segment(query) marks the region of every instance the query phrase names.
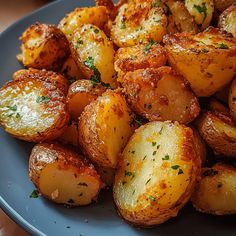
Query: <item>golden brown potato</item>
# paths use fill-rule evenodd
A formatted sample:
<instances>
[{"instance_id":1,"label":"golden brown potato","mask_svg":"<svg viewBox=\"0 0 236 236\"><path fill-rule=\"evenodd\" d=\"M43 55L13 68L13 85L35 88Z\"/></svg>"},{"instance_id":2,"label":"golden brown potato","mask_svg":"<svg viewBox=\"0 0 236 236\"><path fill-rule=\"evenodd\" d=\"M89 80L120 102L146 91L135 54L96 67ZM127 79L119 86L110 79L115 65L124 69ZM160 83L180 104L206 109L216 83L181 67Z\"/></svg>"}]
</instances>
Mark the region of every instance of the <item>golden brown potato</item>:
<instances>
[{"instance_id":1,"label":"golden brown potato","mask_svg":"<svg viewBox=\"0 0 236 236\"><path fill-rule=\"evenodd\" d=\"M56 26L52 25L39 23L35 23L29 27L25 30L20 38L22 42L21 49L21 53L17 57L18 60L22 62L24 66L29 67L40 69L54 70L58 70L61 66L69 53L69 45L67 40L63 33Z\"/></svg>"},{"instance_id":2,"label":"golden brown potato","mask_svg":"<svg viewBox=\"0 0 236 236\"><path fill-rule=\"evenodd\" d=\"M29 159L29 176L31 180L35 185L40 193L45 197L54 202L68 205L70 206L87 205L97 198L99 192L102 186L102 183L99 176L93 166L82 156L58 144L52 143L42 143L34 146Z\"/></svg>"},{"instance_id":3,"label":"golden brown potato","mask_svg":"<svg viewBox=\"0 0 236 236\"><path fill-rule=\"evenodd\" d=\"M214 10L214 0L185 0L185 5L189 12L194 18L195 22L199 25L200 25L202 30L208 27L209 26L212 19L213 14Z\"/></svg>"},{"instance_id":4,"label":"golden brown potato","mask_svg":"<svg viewBox=\"0 0 236 236\"><path fill-rule=\"evenodd\" d=\"M72 57L73 56L69 56L65 61L61 69L60 68L60 73L66 78L67 78L70 84L76 81L76 80L85 79L85 77L81 71L78 67L76 63Z\"/></svg>"},{"instance_id":5,"label":"golden brown potato","mask_svg":"<svg viewBox=\"0 0 236 236\"><path fill-rule=\"evenodd\" d=\"M188 80L194 92L199 96L209 96L222 89L225 85L231 81L236 73L236 40L229 35L213 27L209 27L206 31L193 35L187 33L183 33L171 35L166 35L164 38L165 47L167 50L168 59L170 64L181 74Z\"/></svg>"},{"instance_id":6,"label":"golden brown potato","mask_svg":"<svg viewBox=\"0 0 236 236\"><path fill-rule=\"evenodd\" d=\"M221 215L236 214L236 190L235 186L236 182L236 168L231 166L220 163L217 164L210 168L204 168L202 171L202 177L196 187L193 195L192 196L192 202L194 207L199 211L216 215Z\"/></svg>"},{"instance_id":7,"label":"golden brown potato","mask_svg":"<svg viewBox=\"0 0 236 236\"><path fill-rule=\"evenodd\" d=\"M213 113L214 112L207 112L202 114L199 118L197 122L198 129L200 133L203 138L212 149L218 154L219 154L230 157L236 157L236 127L231 117L221 113L217 112Z\"/></svg>"},{"instance_id":8,"label":"golden brown potato","mask_svg":"<svg viewBox=\"0 0 236 236\"><path fill-rule=\"evenodd\" d=\"M209 111L216 112L218 112L226 115L230 115L229 110L229 108L225 106L220 102L217 100L213 98L211 98L208 104L208 107Z\"/></svg>"},{"instance_id":9,"label":"golden brown potato","mask_svg":"<svg viewBox=\"0 0 236 236\"><path fill-rule=\"evenodd\" d=\"M151 122L137 129L126 146L122 154L119 167L116 173L113 191L113 197L119 212L124 219L131 223L139 226L148 227L160 224L177 215L179 211L189 199L194 189L196 181L200 174L200 158L195 148L193 133L191 129L177 123L165 122L159 122Z\"/></svg>"},{"instance_id":10,"label":"golden brown potato","mask_svg":"<svg viewBox=\"0 0 236 236\"><path fill-rule=\"evenodd\" d=\"M102 181L102 182L106 184L107 187L112 186L114 181L116 169L112 168L103 167L98 165L95 165L95 168L98 173L99 174Z\"/></svg>"},{"instance_id":11,"label":"golden brown potato","mask_svg":"<svg viewBox=\"0 0 236 236\"><path fill-rule=\"evenodd\" d=\"M236 2L235 4L229 7L220 15L218 24L219 28L228 32L229 33L231 33L236 39Z\"/></svg>"},{"instance_id":12,"label":"golden brown potato","mask_svg":"<svg viewBox=\"0 0 236 236\"><path fill-rule=\"evenodd\" d=\"M87 79L90 79L96 83L100 83L106 87L116 87L116 76L114 68L114 56L115 52L113 48L113 43L107 37L104 32L95 26L89 24L85 24L76 30L72 38L71 46L72 56L76 63Z\"/></svg>"},{"instance_id":13,"label":"golden brown potato","mask_svg":"<svg viewBox=\"0 0 236 236\"><path fill-rule=\"evenodd\" d=\"M116 168L118 160L118 155L123 149L134 130L134 127L132 126L133 116L131 111L128 107L125 100L118 92L112 91L107 91L95 101L86 106L84 111L79 119L79 142L82 149L84 153L91 161L100 166L112 168Z\"/></svg>"},{"instance_id":14,"label":"golden brown potato","mask_svg":"<svg viewBox=\"0 0 236 236\"><path fill-rule=\"evenodd\" d=\"M114 65L115 69L118 74L118 80L119 82L123 82L123 78L124 74L130 71L134 71L138 69L151 68L157 68L165 65L167 60L167 56L164 47L163 47L153 41L147 44L141 44L130 47L123 48L119 48L117 52L115 57L115 61Z\"/></svg>"},{"instance_id":15,"label":"golden brown potato","mask_svg":"<svg viewBox=\"0 0 236 236\"><path fill-rule=\"evenodd\" d=\"M61 135L70 118L66 108L64 94L52 84L42 80L34 78L24 78L19 80L14 80L4 85L0 90L0 122L5 131L17 138L32 142L37 142L54 139Z\"/></svg>"},{"instance_id":16,"label":"golden brown potato","mask_svg":"<svg viewBox=\"0 0 236 236\"><path fill-rule=\"evenodd\" d=\"M13 74L13 78L14 80L29 79L38 79L43 80L43 81L52 83L54 86L61 90L64 94L65 95L67 95L68 89L68 82L63 76L58 73L52 71L48 71L44 69L40 70L31 68L29 69L22 69L17 71Z\"/></svg>"},{"instance_id":17,"label":"golden brown potato","mask_svg":"<svg viewBox=\"0 0 236 236\"><path fill-rule=\"evenodd\" d=\"M81 25L86 24L90 24L95 25L99 28L103 29L104 25L107 23L108 19L108 12L106 7L102 6L95 6L97 7L92 7L76 8L71 12L66 15L60 22L58 26L70 41L72 37L75 30L81 27Z\"/></svg>"},{"instance_id":18,"label":"golden brown potato","mask_svg":"<svg viewBox=\"0 0 236 236\"><path fill-rule=\"evenodd\" d=\"M229 94L229 98L228 103L229 101L230 112L234 120L236 121L236 79L234 79L230 87Z\"/></svg>"},{"instance_id":19,"label":"golden brown potato","mask_svg":"<svg viewBox=\"0 0 236 236\"><path fill-rule=\"evenodd\" d=\"M168 20L170 24L168 28L168 31L171 33L175 33L175 28L176 28L178 32L187 32L197 34L199 31L198 27L193 17L186 8L184 2L172 0L167 0L166 4L169 8L170 14L168 17ZM171 28L170 25L173 25Z\"/></svg>"},{"instance_id":20,"label":"golden brown potato","mask_svg":"<svg viewBox=\"0 0 236 236\"><path fill-rule=\"evenodd\" d=\"M69 87L69 90L67 96L67 103L69 112L72 119L77 120L83 111L85 107L93 101L99 96L107 89L100 84L93 85L95 84L90 80L79 80L75 82Z\"/></svg>"},{"instance_id":21,"label":"golden brown potato","mask_svg":"<svg viewBox=\"0 0 236 236\"><path fill-rule=\"evenodd\" d=\"M153 40L157 42L161 42L164 35L166 34L167 18L163 11L162 7L157 6L152 0L134 0L124 4L119 8L118 14L112 26L111 31L111 37L114 43L119 47L123 47L132 46L137 44L141 42L149 42Z\"/></svg>"},{"instance_id":22,"label":"golden brown potato","mask_svg":"<svg viewBox=\"0 0 236 236\"><path fill-rule=\"evenodd\" d=\"M181 123L186 124L192 121L198 116L200 109L197 97L192 92L188 85L184 81L183 77L178 74L170 67L161 67L157 69L150 68L137 70L133 72L128 72L124 77L123 87L129 103L135 112L151 121L156 120L169 120L178 121Z\"/></svg>"},{"instance_id":23,"label":"golden brown potato","mask_svg":"<svg viewBox=\"0 0 236 236\"><path fill-rule=\"evenodd\" d=\"M233 4L235 4L236 2L236 0L216 0L214 1L215 5L215 10L221 13L222 12Z\"/></svg>"}]
</instances>

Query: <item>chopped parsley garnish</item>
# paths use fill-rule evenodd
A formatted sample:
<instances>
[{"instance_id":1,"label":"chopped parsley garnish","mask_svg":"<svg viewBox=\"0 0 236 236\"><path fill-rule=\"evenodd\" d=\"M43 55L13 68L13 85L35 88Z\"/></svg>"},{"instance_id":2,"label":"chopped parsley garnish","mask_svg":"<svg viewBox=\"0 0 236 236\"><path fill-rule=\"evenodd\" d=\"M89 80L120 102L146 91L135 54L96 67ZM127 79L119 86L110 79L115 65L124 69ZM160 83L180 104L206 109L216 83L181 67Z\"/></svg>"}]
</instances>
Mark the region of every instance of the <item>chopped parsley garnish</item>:
<instances>
[{"instance_id":1,"label":"chopped parsley garnish","mask_svg":"<svg viewBox=\"0 0 236 236\"><path fill-rule=\"evenodd\" d=\"M170 158L168 154L166 155L164 155L166 156L161 159L163 160L169 160Z\"/></svg>"},{"instance_id":2,"label":"chopped parsley garnish","mask_svg":"<svg viewBox=\"0 0 236 236\"><path fill-rule=\"evenodd\" d=\"M157 151L154 151L152 155L154 155L152 156L156 155Z\"/></svg>"},{"instance_id":3,"label":"chopped parsley garnish","mask_svg":"<svg viewBox=\"0 0 236 236\"><path fill-rule=\"evenodd\" d=\"M39 96L38 98L37 96L36 102L39 103L48 103L49 101L49 97L47 96Z\"/></svg>"},{"instance_id":4,"label":"chopped parsley garnish","mask_svg":"<svg viewBox=\"0 0 236 236\"><path fill-rule=\"evenodd\" d=\"M156 148L159 149L160 148L160 144L159 146L158 144Z\"/></svg>"},{"instance_id":5,"label":"chopped parsley garnish","mask_svg":"<svg viewBox=\"0 0 236 236\"><path fill-rule=\"evenodd\" d=\"M151 180L151 178L147 180L145 184L148 184Z\"/></svg>"},{"instance_id":6,"label":"chopped parsley garnish","mask_svg":"<svg viewBox=\"0 0 236 236\"><path fill-rule=\"evenodd\" d=\"M156 146L157 142L152 142L152 146Z\"/></svg>"},{"instance_id":7,"label":"chopped parsley garnish","mask_svg":"<svg viewBox=\"0 0 236 236\"><path fill-rule=\"evenodd\" d=\"M147 157L147 156L146 154L143 158L144 161Z\"/></svg>"},{"instance_id":8,"label":"chopped parsley garnish","mask_svg":"<svg viewBox=\"0 0 236 236\"><path fill-rule=\"evenodd\" d=\"M20 118L21 116L18 112L16 115L16 118Z\"/></svg>"},{"instance_id":9,"label":"chopped parsley garnish","mask_svg":"<svg viewBox=\"0 0 236 236\"><path fill-rule=\"evenodd\" d=\"M159 7L161 3L160 4L160 0L156 0L152 5L154 7Z\"/></svg>"},{"instance_id":10,"label":"chopped parsley garnish","mask_svg":"<svg viewBox=\"0 0 236 236\"><path fill-rule=\"evenodd\" d=\"M30 198L38 198L40 196L38 194L40 193L36 190L35 190L31 193Z\"/></svg>"},{"instance_id":11,"label":"chopped parsley garnish","mask_svg":"<svg viewBox=\"0 0 236 236\"><path fill-rule=\"evenodd\" d=\"M204 53L208 53L209 51L209 50L204 48L205 49L200 50Z\"/></svg>"},{"instance_id":12,"label":"chopped parsley garnish","mask_svg":"<svg viewBox=\"0 0 236 236\"><path fill-rule=\"evenodd\" d=\"M72 77L68 80L70 84L74 83L76 80L76 79Z\"/></svg>"},{"instance_id":13,"label":"chopped parsley garnish","mask_svg":"<svg viewBox=\"0 0 236 236\"><path fill-rule=\"evenodd\" d=\"M133 151L131 151L132 154L136 154L135 153L134 149Z\"/></svg>"},{"instance_id":14,"label":"chopped parsley garnish","mask_svg":"<svg viewBox=\"0 0 236 236\"><path fill-rule=\"evenodd\" d=\"M77 47L78 49L78 45L82 45L83 43L83 41L80 37L77 41L76 49Z\"/></svg>"},{"instance_id":15,"label":"chopped parsley garnish","mask_svg":"<svg viewBox=\"0 0 236 236\"><path fill-rule=\"evenodd\" d=\"M134 173L133 173L129 171L126 171L125 169L125 176L133 176L134 178Z\"/></svg>"},{"instance_id":16,"label":"chopped parsley garnish","mask_svg":"<svg viewBox=\"0 0 236 236\"><path fill-rule=\"evenodd\" d=\"M218 44L217 43L217 48L222 49L229 49L229 48L226 44L222 43Z\"/></svg>"},{"instance_id":17,"label":"chopped parsley garnish","mask_svg":"<svg viewBox=\"0 0 236 236\"><path fill-rule=\"evenodd\" d=\"M174 165L170 167L175 170L179 169L180 166L178 165Z\"/></svg>"},{"instance_id":18,"label":"chopped parsley garnish","mask_svg":"<svg viewBox=\"0 0 236 236\"><path fill-rule=\"evenodd\" d=\"M101 81L101 75L98 69L95 67L94 62L94 58L90 56L83 62L84 64L85 65L92 70L93 70L93 74L90 78L91 82L92 80L93 86L97 86L95 85L100 84L103 86L107 88L111 88L111 87L109 83L105 83Z\"/></svg>"},{"instance_id":19,"label":"chopped parsley garnish","mask_svg":"<svg viewBox=\"0 0 236 236\"><path fill-rule=\"evenodd\" d=\"M134 125L136 124L140 126L144 124L146 122L145 119L140 116L135 114L133 119L130 123L130 125L136 126Z\"/></svg>"},{"instance_id":20,"label":"chopped parsley garnish","mask_svg":"<svg viewBox=\"0 0 236 236\"><path fill-rule=\"evenodd\" d=\"M178 174L179 175L184 173L182 169L179 169Z\"/></svg>"},{"instance_id":21,"label":"chopped parsley garnish","mask_svg":"<svg viewBox=\"0 0 236 236\"><path fill-rule=\"evenodd\" d=\"M202 6L198 5L195 5L194 3L194 7L201 15L202 13L204 17L203 20L204 22L207 16L207 11L206 4L204 3L202 3Z\"/></svg>"},{"instance_id":22,"label":"chopped parsley garnish","mask_svg":"<svg viewBox=\"0 0 236 236\"><path fill-rule=\"evenodd\" d=\"M152 201L155 201L156 199L156 197L155 197L151 195L150 197L149 195L149 199Z\"/></svg>"},{"instance_id":23,"label":"chopped parsley garnish","mask_svg":"<svg viewBox=\"0 0 236 236\"><path fill-rule=\"evenodd\" d=\"M97 33L95 34L99 33L99 29L94 29L94 33Z\"/></svg>"},{"instance_id":24,"label":"chopped parsley garnish","mask_svg":"<svg viewBox=\"0 0 236 236\"><path fill-rule=\"evenodd\" d=\"M120 29L126 29L126 25L124 21L123 21L120 27Z\"/></svg>"},{"instance_id":25,"label":"chopped parsley garnish","mask_svg":"<svg viewBox=\"0 0 236 236\"><path fill-rule=\"evenodd\" d=\"M153 40L151 40L150 43L145 46L143 50L145 54L148 54L151 48L154 44L155 44L157 43Z\"/></svg>"},{"instance_id":26,"label":"chopped parsley garnish","mask_svg":"<svg viewBox=\"0 0 236 236\"><path fill-rule=\"evenodd\" d=\"M8 110L15 111L17 110L17 105L12 105L14 106L8 106L6 107L10 109Z\"/></svg>"}]
</instances>

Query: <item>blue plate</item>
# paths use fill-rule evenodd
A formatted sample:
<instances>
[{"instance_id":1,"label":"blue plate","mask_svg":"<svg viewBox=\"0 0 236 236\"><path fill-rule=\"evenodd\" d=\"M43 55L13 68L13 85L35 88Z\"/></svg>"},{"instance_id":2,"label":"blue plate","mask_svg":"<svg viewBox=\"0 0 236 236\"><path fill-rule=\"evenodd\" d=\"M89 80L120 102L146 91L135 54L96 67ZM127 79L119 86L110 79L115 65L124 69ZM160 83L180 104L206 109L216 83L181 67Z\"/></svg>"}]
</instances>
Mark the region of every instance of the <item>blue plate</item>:
<instances>
[{"instance_id":1,"label":"blue plate","mask_svg":"<svg viewBox=\"0 0 236 236\"><path fill-rule=\"evenodd\" d=\"M108 235L116 236L127 235L131 236L138 235L156 236L179 235L185 236L194 235L212 235L217 236L219 235L236 236L236 225L234 216L227 216L221 217L205 215L194 211L190 204L183 209L177 217L158 227L151 229L141 229L135 228L125 223L117 214L112 201L111 191L107 190L103 191L97 202L89 206L70 209L52 203L42 198L33 199L29 197L34 187L28 178L28 158L32 145L12 138L1 129L0 130L0 203L3 210L14 220L30 233L34 235L55 235L60 236L65 235L104 236ZM21 34L28 26L37 21L41 22L57 24L62 17L68 12L77 7L94 5L94 1L86 0L64 0L54 2L46 6L22 19L13 25L0 35L0 85L11 79L12 73L21 68L21 66L16 59L16 55L19 51L20 43L18 39Z\"/></svg>"}]
</instances>

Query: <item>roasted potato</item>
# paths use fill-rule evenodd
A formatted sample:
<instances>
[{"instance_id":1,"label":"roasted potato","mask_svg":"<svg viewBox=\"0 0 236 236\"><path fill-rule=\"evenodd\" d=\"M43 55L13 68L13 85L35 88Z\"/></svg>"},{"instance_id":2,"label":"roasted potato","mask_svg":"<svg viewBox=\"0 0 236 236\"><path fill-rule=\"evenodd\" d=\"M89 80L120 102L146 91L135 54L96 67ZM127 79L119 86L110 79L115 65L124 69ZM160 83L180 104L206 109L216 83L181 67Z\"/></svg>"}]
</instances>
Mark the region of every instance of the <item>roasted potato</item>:
<instances>
[{"instance_id":1,"label":"roasted potato","mask_svg":"<svg viewBox=\"0 0 236 236\"><path fill-rule=\"evenodd\" d=\"M22 78L24 79L10 81L0 89L0 122L5 131L17 138L32 142L37 142L54 139L60 136L68 122L69 116L65 103L65 97L61 90L57 88L52 84L42 80L34 78Z\"/></svg>"},{"instance_id":2,"label":"roasted potato","mask_svg":"<svg viewBox=\"0 0 236 236\"><path fill-rule=\"evenodd\" d=\"M214 10L214 0L185 0L185 5L189 12L194 18L195 22L199 25L200 25L202 30L208 27L209 26L212 19L213 14Z\"/></svg>"},{"instance_id":3,"label":"roasted potato","mask_svg":"<svg viewBox=\"0 0 236 236\"><path fill-rule=\"evenodd\" d=\"M131 110L128 107L124 98L118 92L112 91L107 91L95 101L86 106L85 109L79 119L79 143L84 153L91 161L100 166L112 168L116 168L118 160L118 155L122 150L126 144L133 132L134 128L132 125L133 117Z\"/></svg>"},{"instance_id":4,"label":"roasted potato","mask_svg":"<svg viewBox=\"0 0 236 236\"><path fill-rule=\"evenodd\" d=\"M228 103L229 101L230 112L234 120L236 121L236 78L235 78L232 83L230 87L229 94L229 99Z\"/></svg>"},{"instance_id":5,"label":"roasted potato","mask_svg":"<svg viewBox=\"0 0 236 236\"><path fill-rule=\"evenodd\" d=\"M75 30L81 27L81 25L86 24L91 24L95 25L99 28L103 29L104 25L107 23L108 19L108 12L106 7L102 6L98 6L94 7L76 8L72 11L73 12L68 13L60 22L58 26L70 41L72 37Z\"/></svg>"},{"instance_id":6,"label":"roasted potato","mask_svg":"<svg viewBox=\"0 0 236 236\"><path fill-rule=\"evenodd\" d=\"M202 97L209 96L220 90L228 83L232 80L236 73L236 40L229 35L213 27L210 27L205 31L195 35L191 35L187 33L182 33L164 36L164 41L170 65L172 66L188 80L193 90L197 95Z\"/></svg>"},{"instance_id":7,"label":"roasted potato","mask_svg":"<svg viewBox=\"0 0 236 236\"><path fill-rule=\"evenodd\" d=\"M193 133L191 129L177 123L165 122L157 122L152 122L140 127L131 138L125 148L120 159L119 167L116 173L113 191L113 195L118 211L124 219L131 223L139 226L148 227L160 224L177 215L179 211L189 199L194 189L196 181L200 174L200 158L195 148Z\"/></svg>"},{"instance_id":8,"label":"roasted potato","mask_svg":"<svg viewBox=\"0 0 236 236\"><path fill-rule=\"evenodd\" d=\"M99 192L102 186L102 183L99 176L93 166L82 156L58 144L48 143L42 143L34 146L29 159L29 176L31 180L42 195L52 201L70 206L87 205L97 198Z\"/></svg>"},{"instance_id":9,"label":"roasted potato","mask_svg":"<svg viewBox=\"0 0 236 236\"><path fill-rule=\"evenodd\" d=\"M170 13L168 17L169 24L168 25L168 31L171 33L175 33L176 30L174 29L176 28L178 32L186 32L193 33L195 34L199 32L198 26L194 20L193 16L191 15L187 9L184 4L184 2L172 0L167 0L166 4L169 8ZM175 24L171 27L170 28L170 24Z\"/></svg>"},{"instance_id":10,"label":"roasted potato","mask_svg":"<svg viewBox=\"0 0 236 236\"><path fill-rule=\"evenodd\" d=\"M215 6L215 10L219 12L222 12L233 4L235 4L236 2L236 0L214 0Z\"/></svg>"},{"instance_id":11,"label":"roasted potato","mask_svg":"<svg viewBox=\"0 0 236 236\"><path fill-rule=\"evenodd\" d=\"M59 70L59 69L68 55L69 53L69 45L67 40L65 36L56 26L52 25L39 23L35 23L29 27L25 30L20 38L22 42L21 49L21 53L17 57L18 60L22 62L24 66L39 69L55 70Z\"/></svg>"},{"instance_id":12,"label":"roasted potato","mask_svg":"<svg viewBox=\"0 0 236 236\"><path fill-rule=\"evenodd\" d=\"M60 73L66 78L68 79L69 83L72 83L77 80L84 79L85 79L85 77L81 71L72 57L73 56L69 56L64 63L61 69L60 68Z\"/></svg>"},{"instance_id":13,"label":"roasted potato","mask_svg":"<svg viewBox=\"0 0 236 236\"><path fill-rule=\"evenodd\" d=\"M93 101L99 96L107 89L100 84L94 85L93 81L87 80L79 80L75 82L69 87L69 90L67 96L67 103L69 112L72 119L77 120L78 118L81 114L86 106Z\"/></svg>"},{"instance_id":14,"label":"roasted potato","mask_svg":"<svg viewBox=\"0 0 236 236\"><path fill-rule=\"evenodd\" d=\"M216 99L220 101L221 103L228 104L229 92L231 84L231 82L229 83L224 87L213 95Z\"/></svg>"},{"instance_id":15,"label":"roasted potato","mask_svg":"<svg viewBox=\"0 0 236 236\"><path fill-rule=\"evenodd\" d=\"M231 117L219 112L206 112L201 115L197 121L198 130L203 138L207 143L215 152L217 154L219 154L230 157L236 157L236 127Z\"/></svg>"},{"instance_id":16,"label":"roasted potato","mask_svg":"<svg viewBox=\"0 0 236 236\"><path fill-rule=\"evenodd\" d=\"M164 47L163 47L153 41L147 44L141 44L130 47L123 48L119 48L116 54L114 66L117 73L119 83L120 82L122 82L124 74L130 71L134 71L138 69L151 68L157 68L165 65L167 60L167 56Z\"/></svg>"},{"instance_id":17,"label":"roasted potato","mask_svg":"<svg viewBox=\"0 0 236 236\"><path fill-rule=\"evenodd\" d=\"M228 32L229 33L231 33L236 39L236 2L235 4L226 9L221 15L220 15L218 24L219 28Z\"/></svg>"},{"instance_id":18,"label":"roasted potato","mask_svg":"<svg viewBox=\"0 0 236 236\"><path fill-rule=\"evenodd\" d=\"M161 67L157 69L150 68L137 70L133 72L128 72L124 77L123 87L129 104L135 112L151 121L158 120L162 121L167 120L179 121L181 123L185 124L190 122L198 116L200 109L197 97L192 92L190 88L186 83L183 78L170 67Z\"/></svg>"},{"instance_id":19,"label":"roasted potato","mask_svg":"<svg viewBox=\"0 0 236 236\"><path fill-rule=\"evenodd\" d=\"M67 80L61 75L58 73L52 71L48 71L44 69L40 70L31 68L29 69L22 69L17 71L13 74L13 78L14 80L29 79L38 79L51 83L57 88L61 90L66 96L67 94L69 85Z\"/></svg>"},{"instance_id":20,"label":"roasted potato","mask_svg":"<svg viewBox=\"0 0 236 236\"><path fill-rule=\"evenodd\" d=\"M236 168L231 166L220 163L217 164L210 168L206 168L202 169L202 176L198 183L192 196L192 202L194 207L199 211L216 215L221 215L236 214L236 186L235 188L236 182Z\"/></svg>"},{"instance_id":21,"label":"roasted potato","mask_svg":"<svg viewBox=\"0 0 236 236\"><path fill-rule=\"evenodd\" d=\"M229 108L227 107L217 100L213 98L211 98L208 104L208 107L209 111L216 112L218 112L226 115L230 115Z\"/></svg>"},{"instance_id":22,"label":"roasted potato","mask_svg":"<svg viewBox=\"0 0 236 236\"><path fill-rule=\"evenodd\" d=\"M112 186L114 181L116 169L112 168L103 167L98 165L95 165L95 168L100 176L101 179L104 184L109 187L110 186Z\"/></svg>"},{"instance_id":23,"label":"roasted potato","mask_svg":"<svg viewBox=\"0 0 236 236\"><path fill-rule=\"evenodd\" d=\"M73 58L87 79L90 79L96 83L101 82L104 86L109 87L116 87L116 76L114 68L114 57L115 51L114 51L112 42L107 37L104 32L95 26L88 24L86 24L77 29L74 33L71 44L71 49Z\"/></svg>"},{"instance_id":24,"label":"roasted potato","mask_svg":"<svg viewBox=\"0 0 236 236\"><path fill-rule=\"evenodd\" d=\"M133 46L141 42L149 42L153 40L157 42L161 42L163 37L166 33L167 22L167 18L162 8L156 5L154 0L134 0L124 4L119 8L118 14L112 26L111 31L111 37L114 43L119 47Z\"/></svg>"}]
</instances>

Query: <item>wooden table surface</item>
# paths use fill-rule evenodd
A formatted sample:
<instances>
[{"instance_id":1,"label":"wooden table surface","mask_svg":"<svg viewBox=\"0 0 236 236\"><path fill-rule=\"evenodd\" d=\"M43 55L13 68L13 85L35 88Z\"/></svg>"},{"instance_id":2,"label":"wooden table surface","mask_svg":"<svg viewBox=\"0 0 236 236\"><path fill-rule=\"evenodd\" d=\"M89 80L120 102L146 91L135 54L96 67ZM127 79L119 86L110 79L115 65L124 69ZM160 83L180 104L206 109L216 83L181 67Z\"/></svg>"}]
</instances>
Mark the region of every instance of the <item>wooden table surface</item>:
<instances>
[{"instance_id":1,"label":"wooden table surface","mask_svg":"<svg viewBox=\"0 0 236 236\"><path fill-rule=\"evenodd\" d=\"M40 7L48 2L47 0L0 0L0 32L4 31L6 28L16 21L30 12ZM27 233L16 224L0 209L0 236L29 236L29 234Z\"/></svg>"}]
</instances>

